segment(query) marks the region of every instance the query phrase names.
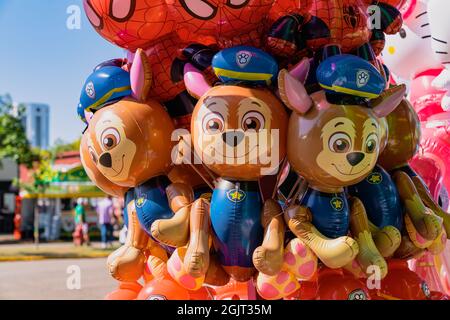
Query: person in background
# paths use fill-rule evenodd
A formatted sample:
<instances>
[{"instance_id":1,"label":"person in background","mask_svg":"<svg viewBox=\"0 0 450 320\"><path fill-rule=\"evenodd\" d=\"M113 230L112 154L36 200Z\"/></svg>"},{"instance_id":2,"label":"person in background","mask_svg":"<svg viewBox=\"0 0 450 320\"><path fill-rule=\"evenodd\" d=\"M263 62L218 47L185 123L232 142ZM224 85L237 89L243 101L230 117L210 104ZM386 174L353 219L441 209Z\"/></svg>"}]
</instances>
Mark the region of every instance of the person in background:
<instances>
[{"instance_id":1,"label":"person in background","mask_svg":"<svg viewBox=\"0 0 450 320\"><path fill-rule=\"evenodd\" d=\"M87 224L85 208L83 199L80 198L77 200L77 204L75 208L75 231L73 235L74 239L74 243L77 245L81 245L85 242L88 246L89 244L88 224Z\"/></svg>"},{"instance_id":2,"label":"person in background","mask_svg":"<svg viewBox=\"0 0 450 320\"><path fill-rule=\"evenodd\" d=\"M108 247L108 246L112 246L112 236L113 230L112 221L114 209L112 199L109 195L108 197L102 200L98 203L97 208L98 221L100 226L101 236L102 248L104 249Z\"/></svg>"}]
</instances>

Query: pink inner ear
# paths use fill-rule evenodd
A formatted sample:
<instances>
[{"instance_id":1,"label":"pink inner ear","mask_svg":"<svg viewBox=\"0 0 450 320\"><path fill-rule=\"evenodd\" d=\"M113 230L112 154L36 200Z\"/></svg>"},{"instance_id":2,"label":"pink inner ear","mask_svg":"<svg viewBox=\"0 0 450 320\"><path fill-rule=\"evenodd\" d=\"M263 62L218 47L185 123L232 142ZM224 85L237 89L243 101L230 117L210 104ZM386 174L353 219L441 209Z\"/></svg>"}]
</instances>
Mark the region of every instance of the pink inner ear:
<instances>
[{"instance_id":1,"label":"pink inner ear","mask_svg":"<svg viewBox=\"0 0 450 320\"><path fill-rule=\"evenodd\" d=\"M308 76L310 68L310 64L309 59L305 58L304 59L292 68L289 72L289 74L302 83L306 83L305 82Z\"/></svg>"},{"instance_id":2,"label":"pink inner ear","mask_svg":"<svg viewBox=\"0 0 450 320\"><path fill-rule=\"evenodd\" d=\"M292 108L294 108L297 112L301 113L305 113L309 110L312 105L312 101L306 90L301 82L297 80L287 72L284 79L285 83L285 93L290 104Z\"/></svg>"},{"instance_id":3,"label":"pink inner ear","mask_svg":"<svg viewBox=\"0 0 450 320\"><path fill-rule=\"evenodd\" d=\"M207 81L202 73L192 65L188 63L185 65L184 72L184 81L188 92L196 98L202 97L211 87L211 86Z\"/></svg>"},{"instance_id":4,"label":"pink inner ear","mask_svg":"<svg viewBox=\"0 0 450 320\"><path fill-rule=\"evenodd\" d=\"M143 97L144 93L145 79L145 72L142 59L141 58L140 54L136 54L131 67L130 72L130 78L133 95L133 97L139 100Z\"/></svg>"}]
</instances>

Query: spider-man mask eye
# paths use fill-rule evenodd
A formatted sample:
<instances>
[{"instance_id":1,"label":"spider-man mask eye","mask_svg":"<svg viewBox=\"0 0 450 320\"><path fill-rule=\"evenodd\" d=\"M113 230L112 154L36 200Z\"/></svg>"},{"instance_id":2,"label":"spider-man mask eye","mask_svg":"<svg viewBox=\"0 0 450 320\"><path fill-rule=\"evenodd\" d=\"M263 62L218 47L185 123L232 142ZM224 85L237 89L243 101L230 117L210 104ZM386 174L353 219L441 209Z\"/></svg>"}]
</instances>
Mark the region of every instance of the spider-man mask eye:
<instances>
[{"instance_id":1,"label":"spider-man mask eye","mask_svg":"<svg viewBox=\"0 0 450 320\"><path fill-rule=\"evenodd\" d=\"M237 9L245 7L250 1L251 0L227 0L227 1L226 5L232 8Z\"/></svg>"},{"instance_id":2,"label":"spider-man mask eye","mask_svg":"<svg viewBox=\"0 0 450 320\"><path fill-rule=\"evenodd\" d=\"M109 12L109 16L114 20L118 22L124 22L129 20L133 15L135 11L136 5L136 0L111 0L110 5Z\"/></svg>"},{"instance_id":3,"label":"spider-man mask eye","mask_svg":"<svg viewBox=\"0 0 450 320\"><path fill-rule=\"evenodd\" d=\"M85 0L83 3L86 14L89 20L94 27L101 30L103 27L104 26L102 17L96 12L92 5L90 0Z\"/></svg>"},{"instance_id":4,"label":"spider-man mask eye","mask_svg":"<svg viewBox=\"0 0 450 320\"><path fill-rule=\"evenodd\" d=\"M181 5L186 11L188 13L192 16L198 19L204 20L208 20L212 19L217 15L218 7L212 4L206 0L180 0ZM235 1L239 2L239 0L229 0L230 1Z\"/></svg>"}]
</instances>

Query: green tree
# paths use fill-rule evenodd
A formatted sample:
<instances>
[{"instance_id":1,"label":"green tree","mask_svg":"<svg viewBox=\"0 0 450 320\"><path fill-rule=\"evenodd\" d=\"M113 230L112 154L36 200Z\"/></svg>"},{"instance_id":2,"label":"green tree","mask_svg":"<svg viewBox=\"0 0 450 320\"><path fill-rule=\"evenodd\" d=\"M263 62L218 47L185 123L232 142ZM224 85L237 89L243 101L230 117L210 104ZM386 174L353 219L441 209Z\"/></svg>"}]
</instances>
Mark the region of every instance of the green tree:
<instances>
[{"instance_id":1,"label":"green tree","mask_svg":"<svg viewBox=\"0 0 450 320\"><path fill-rule=\"evenodd\" d=\"M1 160L5 158L13 159L18 165L23 164L31 168L36 155L33 152L31 148L21 121L25 109L23 105L20 105L16 107L10 103L0 105L0 167L1 165Z\"/></svg>"}]
</instances>

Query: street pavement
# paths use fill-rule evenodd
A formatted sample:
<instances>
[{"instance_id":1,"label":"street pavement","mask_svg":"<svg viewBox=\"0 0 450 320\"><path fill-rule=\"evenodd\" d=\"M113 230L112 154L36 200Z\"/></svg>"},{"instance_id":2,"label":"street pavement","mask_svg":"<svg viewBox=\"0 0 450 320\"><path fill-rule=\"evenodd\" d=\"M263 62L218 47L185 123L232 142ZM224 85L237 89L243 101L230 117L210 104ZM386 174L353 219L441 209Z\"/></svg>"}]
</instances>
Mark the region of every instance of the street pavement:
<instances>
[{"instance_id":1,"label":"street pavement","mask_svg":"<svg viewBox=\"0 0 450 320\"><path fill-rule=\"evenodd\" d=\"M113 290L117 287L117 282L109 276L106 267L106 258L99 259L68 259L14 262L6 262L0 263L0 300L5 299L15 299L34 300L38 299L63 300L94 300L103 299L105 295Z\"/></svg>"}]
</instances>

